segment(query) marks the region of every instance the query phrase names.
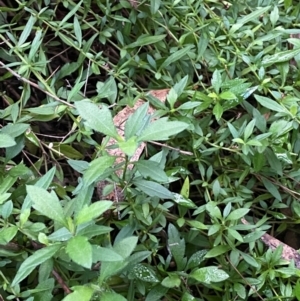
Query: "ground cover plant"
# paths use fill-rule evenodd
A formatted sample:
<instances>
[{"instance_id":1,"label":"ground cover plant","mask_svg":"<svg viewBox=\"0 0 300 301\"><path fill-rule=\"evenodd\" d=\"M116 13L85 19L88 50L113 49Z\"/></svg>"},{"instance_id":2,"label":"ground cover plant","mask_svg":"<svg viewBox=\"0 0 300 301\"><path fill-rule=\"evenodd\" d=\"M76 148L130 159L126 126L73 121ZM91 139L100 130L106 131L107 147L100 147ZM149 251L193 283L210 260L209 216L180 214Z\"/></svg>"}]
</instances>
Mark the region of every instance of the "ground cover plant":
<instances>
[{"instance_id":1,"label":"ground cover plant","mask_svg":"<svg viewBox=\"0 0 300 301\"><path fill-rule=\"evenodd\" d=\"M253 0L227 1L202 0L96 1L8 1L0 1L0 67L1 118L0 141L0 300L62 300L66 301L179 300L300 300L299 266L300 230L299 180L300 122L299 98L300 37L299 20L300 4L296 1ZM292 255L286 256L284 247L276 245L279 241L291 247ZM121 123L116 121L125 108L129 114Z\"/></svg>"}]
</instances>

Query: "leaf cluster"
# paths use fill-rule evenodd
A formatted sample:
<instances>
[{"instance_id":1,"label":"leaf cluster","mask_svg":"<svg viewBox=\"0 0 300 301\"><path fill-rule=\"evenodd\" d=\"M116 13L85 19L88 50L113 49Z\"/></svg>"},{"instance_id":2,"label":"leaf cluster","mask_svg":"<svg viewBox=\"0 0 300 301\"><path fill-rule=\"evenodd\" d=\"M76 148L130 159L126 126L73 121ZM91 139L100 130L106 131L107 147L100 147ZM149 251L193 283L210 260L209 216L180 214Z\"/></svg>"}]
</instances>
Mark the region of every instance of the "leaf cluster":
<instances>
[{"instance_id":1,"label":"leaf cluster","mask_svg":"<svg viewBox=\"0 0 300 301\"><path fill-rule=\"evenodd\" d=\"M299 102L300 32L298 28L300 5L297 1L250 0L234 1L193 0L107 1L75 1L24 0L0 5L0 81L2 105L0 109L1 126L0 135L0 300L63 301L184 300L210 301L217 300L300 300L299 272L293 261L282 260L282 247L273 251L265 246L260 239L267 231L296 249L300 248L299 233L299 187L300 117ZM113 119L124 107L133 107L140 98L146 102L132 113L123 125L124 136ZM164 101L148 91L169 88ZM146 150L136 160L131 159L142 144ZM99 182L105 185L98 194ZM246 218L249 224L242 224L241 218ZM154 114L149 114L149 107L154 108ZM120 149L117 156L111 154Z\"/></svg>"}]
</instances>

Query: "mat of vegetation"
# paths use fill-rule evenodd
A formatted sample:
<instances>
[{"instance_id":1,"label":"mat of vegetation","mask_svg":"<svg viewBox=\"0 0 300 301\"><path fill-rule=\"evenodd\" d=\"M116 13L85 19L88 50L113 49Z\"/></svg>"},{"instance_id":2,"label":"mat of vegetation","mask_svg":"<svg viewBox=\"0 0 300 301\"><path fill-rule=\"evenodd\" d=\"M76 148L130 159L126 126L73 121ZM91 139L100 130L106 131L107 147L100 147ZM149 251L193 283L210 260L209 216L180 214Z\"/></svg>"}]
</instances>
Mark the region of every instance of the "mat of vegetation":
<instances>
[{"instance_id":1,"label":"mat of vegetation","mask_svg":"<svg viewBox=\"0 0 300 301\"><path fill-rule=\"evenodd\" d=\"M266 233L296 250L300 248L300 170L300 134L299 130L300 116L300 3L292 0L235 0L226 1L204 0L94 1L0 0L0 94L1 98L0 165L0 300L48 301L53 300L75 301L172 300L300 300L300 272L296 258L284 258L283 248L266 244ZM120 135L113 118L125 107L133 107L139 98L147 101L126 120L124 137ZM164 103L147 91L170 88ZM144 152L129 164L131 157L146 142ZM111 154L115 149L121 150L122 161ZM146 114L150 104L155 115ZM114 144L107 143L110 138L116 139ZM97 191L100 184L102 188L101 196Z\"/></svg>"}]
</instances>

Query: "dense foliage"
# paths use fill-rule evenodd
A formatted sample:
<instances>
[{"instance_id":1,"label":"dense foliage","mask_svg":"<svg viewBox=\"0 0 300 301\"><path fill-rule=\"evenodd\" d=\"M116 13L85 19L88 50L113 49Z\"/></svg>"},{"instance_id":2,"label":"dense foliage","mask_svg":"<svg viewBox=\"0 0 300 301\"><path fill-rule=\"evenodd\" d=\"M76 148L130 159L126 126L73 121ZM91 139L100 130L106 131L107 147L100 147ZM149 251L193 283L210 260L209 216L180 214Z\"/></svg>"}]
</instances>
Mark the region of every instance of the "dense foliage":
<instances>
[{"instance_id":1,"label":"dense foliage","mask_svg":"<svg viewBox=\"0 0 300 301\"><path fill-rule=\"evenodd\" d=\"M296 249L300 248L299 232L300 208L299 202L300 100L300 3L292 0L236 0L226 1L204 0L95 1L0 0L0 67L1 119L0 142L0 300L48 301L53 300L75 301L170 300L300 300L299 272L293 260L282 260L282 247L272 251L260 239L266 232ZM125 137L120 136L112 118L126 106L132 107L139 98L147 101L125 123ZM148 90L170 89L165 103L153 96ZM147 148L130 166L129 159L144 141ZM108 151L117 147L122 150L125 160L120 162ZM155 108L155 121L147 115L148 104ZM95 191L100 182L105 183L103 197ZM124 198L108 197L121 188ZM114 138L117 145L106 145L109 138ZM249 223L241 223L244 216Z\"/></svg>"}]
</instances>

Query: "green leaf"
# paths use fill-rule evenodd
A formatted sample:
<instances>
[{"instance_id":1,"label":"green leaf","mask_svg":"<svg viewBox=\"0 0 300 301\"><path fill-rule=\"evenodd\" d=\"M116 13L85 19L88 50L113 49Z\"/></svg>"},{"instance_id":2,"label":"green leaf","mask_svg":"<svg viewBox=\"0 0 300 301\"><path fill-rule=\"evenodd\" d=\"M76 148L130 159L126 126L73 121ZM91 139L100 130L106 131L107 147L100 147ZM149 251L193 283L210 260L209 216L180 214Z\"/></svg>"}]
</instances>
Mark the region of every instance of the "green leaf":
<instances>
[{"instance_id":1,"label":"green leaf","mask_svg":"<svg viewBox=\"0 0 300 301\"><path fill-rule=\"evenodd\" d=\"M119 241L114 245L113 249L125 259L126 258L133 252L136 247L138 239L138 238L134 236L130 236L125 238L120 241Z\"/></svg>"},{"instance_id":2,"label":"green leaf","mask_svg":"<svg viewBox=\"0 0 300 301\"><path fill-rule=\"evenodd\" d=\"M74 28L74 32L79 46L81 49L82 39L82 32L80 24L77 17L75 16L74 15L74 20L73 24Z\"/></svg>"},{"instance_id":3,"label":"green leaf","mask_svg":"<svg viewBox=\"0 0 300 301\"><path fill-rule=\"evenodd\" d=\"M273 111L278 112L287 112L287 110L282 106L273 100L272 100L269 98L263 96L255 95L254 96L259 103L263 106Z\"/></svg>"},{"instance_id":4,"label":"green leaf","mask_svg":"<svg viewBox=\"0 0 300 301\"><path fill-rule=\"evenodd\" d=\"M90 206L86 206L81 209L75 219L76 225L82 224L90 221L101 215L106 211L111 208L111 207L113 203L112 201L108 201L102 200L104 201L100 201L92 203Z\"/></svg>"},{"instance_id":5,"label":"green leaf","mask_svg":"<svg viewBox=\"0 0 300 301\"><path fill-rule=\"evenodd\" d=\"M180 276L175 274L168 274L170 275L163 279L163 281L161 282L161 286L162 285L169 288L178 287L180 286L181 282Z\"/></svg>"},{"instance_id":6,"label":"green leaf","mask_svg":"<svg viewBox=\"0 0 300 301\"><path fill-rule=\"evenodd\" d=\"M30 51L28 57L28 58L30 61L33 60L37 52L38 51L43 40L42 37L43 31L41 30L37 30L35 34L35 36L32 42L31 41L31 46Z\"/></svg>"},{"instance_id":7,"label":"green leaf","mask_svg":"<svg viewBox=\"0 0 300 301\"><path fill-rule=\"evenodd\" d=\"M214 89L214 90L218 95L221 86L222 84L222 79L220 71L217 68L213 73L211 81L212 86Z\"/></svg>"},{"instance_id":8,"label":"green leaf","mask_svg":"<svg viewBox=\"0 0 300 301\"><path fill-rule=\"evenodd\" d=\"M241 208L237 209L231 212L226 219L227 220L237 220L245 216L250 210L251 209L245 208Z\"/></svg>"},{"instance_id":9,"label":"green leaf","mask_svg":"<svg viewBox=\"0 0 300 301\"><path fill-rule=\"evenodd\" d=\"M174 197L173 195L168 189L161 185L155 182L151 181L142 180L138 179L140 180L134 180L133 182L135 186L150 196L155 197L157 197L163 199L173 199Z\"/></svg>"},{"instance_id":10,"label":"green leaf","mask_svg":"<svg viewBox=\"0 0 300 301\"><path fill-rule=\"evenodd\" d=\"M97 82L97 93L96 99L100 99L107 98L111 104L114 104L118 94L118 88L114 77L112 76L110 76L104 83L102 82Z\"/></svg>"},{"instance_id":11,"label":"green leaf","mask_svg":"<svg viewBox=\"0 0 300 301\"><path fill-rule=\"evenodd\" d=\"M215 247L209 251L208 252L205 256L205 258L212 258L220 255L225 253L231 249L231 247L227 245L220 245Z\"/></svg>"},{"instance_id":12,"label":"green leaf","mask_svg":"<svg viewBox=\"0 0 300 301\"><path fill-rule=\"evenodd\" d=\"M244 134L244 141L247 141L250 136L252 135L253 131L256 121L255 119L252 119L248 124L245 129Z\"/></svg>"},{"instance_id":13,"label":"green leaf","mask_svg":"<svg viewBox=\"0 0 300 301\"><path fill-rule=\"evenodd\" d=\"M88 241L87 237L79 236L78 236L71 238L68 242L66 248L66 252L74 262L88 269L90 269L92 264L92 247L90 243Z\"/></svg>"},{"instance_id":14,"label":"green leaf","mask_svg":"<svg viewBox=\"0 0 300 301\"><path fill-rule=\"evenodd\" d=\"M101 294L101 301L127 301L127 299L121 295L114 292L112 292L106 291Z\"/></svg>"},{"instance_id":15,"label":"green leaf","mask_svg":"<svg viewBox=\"0 0 300 301\"><path fill-rule=\"evenodd\" d=\"M126 46L125 49L138 47L140 46L144 46L157 43L158 42L162 40L167 36L165 35L158 35L154 36L146 35L140 35L137 40L134 42Z\"/></svg>"},{"instance_id":16,"label":"green leaf","mask_svg":"<svg viewBox=\"0 0 300 301\"><path fill-rule=\"evenodd\" d=\"M140 264L135 265L132 271L132 273L135 277L135 278L140 280L144 282L148 282L153 283L159 282L159 280L156 276L152 269L151 269L144 265L139 263Z\"/></svg>"},{"instance_id":17,"label":"green leaf","mask_svg":"<svg viewBox=\"0 0 300 301\"><path fill-rule=\"evenodd\" d=\"M177 269L179 270L183 270L186 264L186 258L184 258L185 250L185 241L184 239L180 239L179 233L175 226L171 223L168 228L168 245L177 265Z\"/></svg>"},{"instance_id":18,"label":"green leaf","mask_svg":"<svg viewBox=\"0 0 300 301\"><path fill-rule=\"evenodd\" d=\"M270 6L266 6L261 8L256 9L252 12L250 14L246 14L245 16L240 18L237 20L237 24L245 24L256 19L260 17L266 12L270 9Z\"/></svg>"},{"instance_id":19,"label":"green leaf","mask_svg":"<svg viewBox=\"0 0 300 301\"><path fill-rule=\"evenodd\" d=\"M159 141L168 140L170 136L175 135L181 132L190 126L187 123L179 121L168 121L168 118L165 117L153 122L142 132L140 137L138 137L138 141L153 141L151 140Z\"/></svg>"},{"instance_id":20,"label":"green leaf","mask_svg":"<svg viewBox=\"0 0 300 301\"><path fill-rule=\"evenodd\" d=\"M157 12L160 7L161 3L161 0L151 0L150 3L150 10L152 15L153 15Z\"/></svg>"},{"instance_id":21,"label":"green leaf","mask_svg":"<svg viewBox=\"0 0 300 301\"><path fill-rule=\"evenodd\" d=\"M293 295L298 299L296 300L300 300L300 281L298 278L296 285L295 284L293 291Z\"/></svg>"},{"instance_id":22,"label":"green leaf","mask_svg":"<svg viewBox=\"0 0 300 301\"><path fill-rule=\"evenodd\" d=\"M230 91L225 91L223 92L218 96L222 99L225 100L237 99L235 98L237 98L235 94Z\"/></svg>"},{"instance_id":23,"label":"green leaf","mask_svg":"<svg viewBox=\"0 0 300 301\"><path fill-rule=\"evenodd\" d=\"M31 33L34 23L35 25L36 19L35 17L31 15L27 22L25 27L22 31L18 42L17 46L20 47L24 44Z\"/></svg>"},{"instance_id":24,"label":"green leaf","mask_svg":"<svg viewBox=\"0 0 300 301\"><path fill-rule=\"evenodd\" d=\"M282 201L282 199L277 187L270 181L267 178L261 177L262 183L263 183L265 187L272 196L280 201Z\"/></svg>"},{"instance_id":25,"label":"green leaf","mask_svg":"<svg viewBox=\"0 0 300 301\"><path fill-rule=\"evenodd\" d=\"M75 102L75 106L79 113L81 117L85 119L88 126L92 128L93 130L97 131L114 138L117 140L120 138L117 132L110 112L108 108L104 106L100 109L97 105L86 100L81 101Z\"/></svg>"},{"instance_id":26,"label":"green leaf","mask_svg":"<svg viewBox=\"0 0 300 301\"><path fill-rule=\"evenodd\" d=\"M180 194L176 193L173 193L173 201L181 206L188 208L193 209L197 208L197 204L196 206L195 203L191 200L190 199L185 197Z\"/></svg>"},{"instance_id":27,"label":"green leaf","mask_svg":"<svg viewBox=\"0 0 300 301\"><path fill-rule=\"evenodd\" d=\"M205 255L207 254L208 250L204 250L206 249L195 252L188 261L188 263L186 269L192 269L200 265L205 259Z\"/></svg>"},{"instance_id":28,"label":"green leaf","mask_svg":"<svg viewBox=\"0 0 300 301\"><path fill-rule=\"evenodd\" d=\"M26 132L26 131L30 126L29 124L23 123L17 123L15 124L9 123L1 129L1 133L7 134L8 135L13 138L15 138Z\"/></svg>"},{"instance_id":29,"label":"green leaf","mask_svg":"<svg viewBox=\"0 0 300 301\"><path fill-rule=\"evenodd\" d=\"M82 0L78 2L68 13L68 14L65 15L63 19L59 24L59 28L63 28L63 26L67 21L68 20L74 15L75 15L77 11L78 11L81 6L82 2Z\"/></svg>"},{"instance_id":30,"label":"green leaf","mask_svg":"<svg viewBox=\"0 0 300 301\"><path fill-rule=\"evenodd\" d=\"M32 255L25 259L25 261L21 264L17 273L10 286L14 286L18 284L24 279L39 265L49 259L53 257L58 250L59 250L61 246L60 244L56 244L54 245L48 246L39 250L38 250Z\"/></svg>"},{"instance_id":31,"label":"green leaf","mask_svg":"<svg viewBox=\"0 0 300 301\"><path fill-rule=\"evenodd\" d=\"M179 60L188 54L189 51L193 48L194 48L194 45L189 45L185 47L184 48L179 50L175 52L169 56L168 57L159 68L159 71L167 67L173 63Z\"/></svg>"},{"instance_id":32,"label":"green leaf","mask_svg":"<svg viewBox=\"0 0 300 301\"><path fill-rule=\"evenodd\" d=\"M193 278L200 282L208 284L211 284L211 282L220 282L225 280L229 278L229 276L226 272L222 270L217 267L213 266L208 266L210 267L206 267L198 269L190 273L189 277Z\"/></svg>"},{"instance_id":33,"label":"green leaf","mask_svg":"<svg viewBox=\"0 0 300 301\"><path fill-rule=\"evenodd\" d=\"M117 274L125 268L128 264L129 263L125 260L121 260L123 261L109 262L103 261L101 264L100 274L99 281L100 286L103 282L103 281L112 276Z\"/></svg>"},{"instance_id":34,"label":"green leaf","mask_svg":"<svg viewBox=\"0 0 300 301\"><path fill-rule=\"evenodd\" d=\"M94 290L92 287L88 286L74 286L76 287L72 287L73 291L73 292L69 294L64 298L63 297L62 301L90 301L93 295L94 291Z\"/></svg>"},{"instance_id":35,"label":"green leaf","mask_svg":"<svg viewBox=\"0 0 300 301\"><path fill-rule=\"evenodd\" d=\"M35 209L45 216L53 220L55 220L65 225L66 221L62 207L57 197L54 193L54 192L50 194L45 189L35 186L27 185L26 188L28 194L33 203L32 206Z\"/></svg>"},{"instance_id":36,"label":"green leaf","mask_svg":"<svg viewBox=\"0 0 300 301\"><path fill-rule=\"evenodd\" d=\"M122 261L123 259L123 257L111 248L105 248L98 246L93 245L92 247L93 255L93 262L104 261L109 262L118 261Z\"/></svg>"},{"instance_id":37,"label":"green leaf","mask_svg":"<svg viewBox=\"0 0 300 301\"><path fill-rule=\"evenodd\" d=\"M154 161L148 160L140 160L136 162L135 165L142 176L146 178L148 177L159 182L166 182L168 181L168 177L164 171L160 166L160 164Z\"/></svg>"},{"instance_id":38,"label":"green leaf","mask_svg":"<svg viewBox=\"0 0 300 301\"><path fill-rule=\"evenodd\" d=\"M137 138L138 137L134 136L125 141L118 142L118 145L121 150L128 156L130 157L134 155L139 145L137 142Z\"/></svg>"},{"instance_id":39,"label":"green leaf","mask_svg":"<svg viewBox=\"0 0 300 301\"><path fill-rule=\"evenodd\" d=\"M134 113L129 116L126 122L125 127L125 132L124 130L125 138L126 140L134 136L139 134L144 128L147 123L148 125L148 118L146 117L148 109L149 109L149 104L145 103L137 109Z\"/></svg>"},{"instance_id":40,"label":"green leaf","mask_svg":"<svg viewBox=\"0 0 300 301\"><path fill-rule=\"evenodd\" d=\"M115 158L110 156L103 156L96 159L91 162L88 168L84 173L83 178L84 182L87 186L93 183L97 180L99 181L100 177L104 174L107 169L112 166L115 160Z\"/></svg>"},{"instance_id":41,"label":"green leaf","mask_svg":"<svg viewBox=\"0 0 300 301\"><path fill-rule=\"evenodd\" d=\"M11 226L7 228L2 228L0 231L0 243L1 245L5 245L7 244L14 238L18 231L18 227L16 226Z\"/></svg>"},{"instance_id":42,"label":"green leaf","mask_svg":"<svg viewBox=\"0 0 300 301\"><path fill-rule=\"evenodd\" d=\"M0 133L0 148L4 148L9 147L16 145L16 143L14 139L9 135L8 134Z\"/></svg>"},{"instance_id":43,"label":"green leaf","mask_svg":"<svg viewBox=\"0 0 300 301\"><path fill-rule=\"evenodd\" d=\"M291 60L300 53L300 48L296 48L292 50L280 51L282 52L277 52L273 55L269 55L264 57L261 63L262 63L263 66L269 66L276 63L281 63L286 62Z\"/></svg>"},{"instance_id":44,"label":"green leaf","mask_svg":"<svg viewBox=\"0 0 300 301\"><path fill-rule=\"evenodd\" d=\"M176 83L172 89L174 89L175 90L178 97L182 94L187 84L189 76L187 75L181 79L178 83Z\"/></svg>"},{"instance_id":45,"label":"green leaf","mask_svg":"<svg viewBox=\"0 0 300 301\"><path fill-rule=\"evenodd\" d=\"M213 111L213 113L217 121L219 121L220 120L222 116L224 111L223 108L220 103L218 103L214 106Z\"/></svg>"},{"instance_id":46,"label":"green leaf","mask_svg":"<svg viewBox=\"0 0 300 301\"><path fill-rule=\"evenodd\" d=\"M240 254L247 263L252 266L256 268L259 268L259 265L257 261L253 257L246 253L239 251Z\"/></svg>"}]
</instances>

